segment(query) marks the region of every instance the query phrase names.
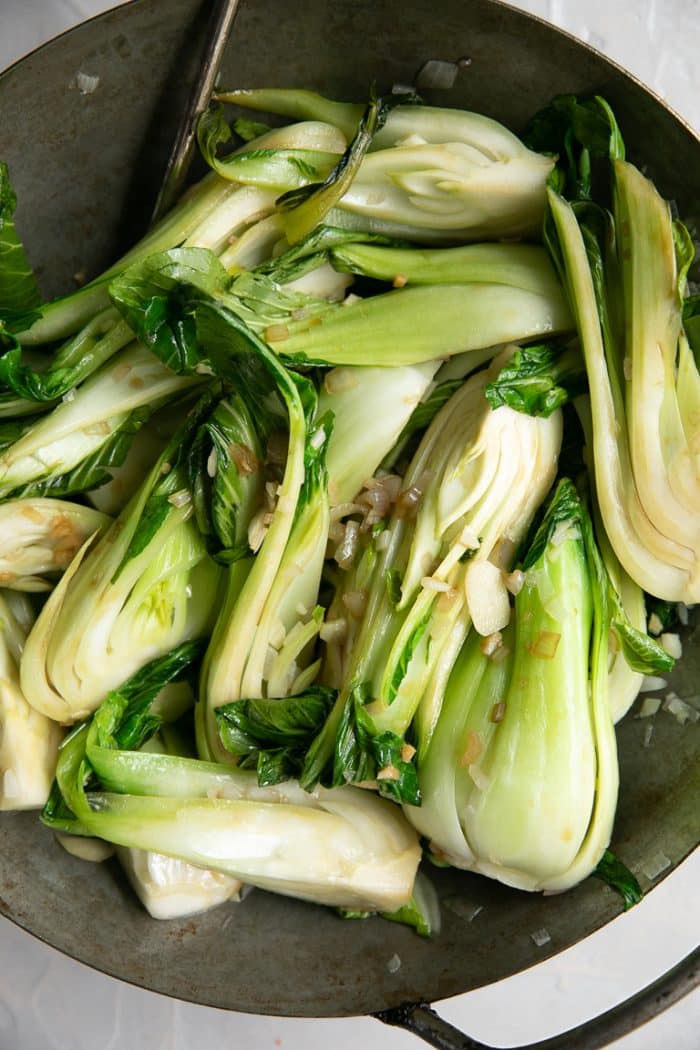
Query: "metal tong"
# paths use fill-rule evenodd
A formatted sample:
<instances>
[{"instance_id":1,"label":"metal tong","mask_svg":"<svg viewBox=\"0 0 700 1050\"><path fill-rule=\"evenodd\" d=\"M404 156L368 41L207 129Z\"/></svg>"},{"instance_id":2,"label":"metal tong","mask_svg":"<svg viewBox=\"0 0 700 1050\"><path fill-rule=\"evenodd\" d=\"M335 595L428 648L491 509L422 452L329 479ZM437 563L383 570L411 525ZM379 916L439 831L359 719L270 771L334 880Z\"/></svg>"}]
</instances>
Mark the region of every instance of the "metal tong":
<instances>
[{"instance_id":1,"label":"metal tong","mask_svg":"<svg viewBox=\"0 0 700 1050\"><path fill-rule=\"evenodd\" d=\"M206 36L207 40L199 72L181 120L152 215L152 223L156 222L167 213L182 193L194 150L197 122L209 103L215 84L224 51L240 0L214 0Z\"/></svg>"}]
</instances>

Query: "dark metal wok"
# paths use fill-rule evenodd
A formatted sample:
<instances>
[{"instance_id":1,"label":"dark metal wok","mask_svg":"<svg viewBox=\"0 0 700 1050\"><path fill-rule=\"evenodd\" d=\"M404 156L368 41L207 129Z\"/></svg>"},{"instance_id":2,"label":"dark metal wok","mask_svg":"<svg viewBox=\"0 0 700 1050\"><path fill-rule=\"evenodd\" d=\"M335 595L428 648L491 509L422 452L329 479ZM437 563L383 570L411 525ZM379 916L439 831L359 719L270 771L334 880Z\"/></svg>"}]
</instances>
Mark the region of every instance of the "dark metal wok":
<instances>
[{"instance_id":1,"label":"dark metal wok","mask_svg":"<svg viewBox=\"0 0 700 1050\"><path fill-rule=\"evenodd\" d=\"M377 1012L461 993L512 974L580 940L621 912L620 901L594 878L564 896L534 897L465 873L430 871L442 900L443 932L430 942L382 919L345 925L327 910L257 891L232 913L226 907L186 921L155 922L140 908L116 865L88 866L65 853L32 813L0 816L0 911L31 933L89 965L146 988L217 1007L280 1015L335 1016ZM135 0L52 41L0 76L0 157L8 161L20 203L16 220L47 296L69 290L73 273L96 274L145 227L198 56L208 5L200 0ZM450 91L426 92L432 102L472 107L519 129L529 115L557 93L599 91L612 102L634 159L643 161L660 188L688 219L700 216L700 143L690 130L635 80L587 47L542 22L490 0L353 0L345 5L313 0L291 6L283 0L243 0L223 63L222 82L229 86L292 85L312 87L339 97L362 98L375 77L380 87L409 82L427 59L455 60L467 56ZM675 867L697 844L700 776L697 759L698 726L658 714L651 748L643 747L644 722L628 717L619 728L621 794L613 848L636 873L661 849ZM661 1008L655 994L613 1022L568 1044L582 1048L598 1046ZM684 631L685 656L670 685L683 697L697 691L700 663L698 631L692 625ZM438 1046L477 1046L439 1030L426 1014L406 1012L382 1019L409 1024ZM688 963L661 988L669 1002L693 983ZM82 96L74 81L79 70L100 78L96 92ZM545 949L534 946L529 934L544 926L552 937ZM389 974L386 963L397 953L401 969ZM485 909L477 924L468 920L478 905Z\"/></svg>"}]
</instances>

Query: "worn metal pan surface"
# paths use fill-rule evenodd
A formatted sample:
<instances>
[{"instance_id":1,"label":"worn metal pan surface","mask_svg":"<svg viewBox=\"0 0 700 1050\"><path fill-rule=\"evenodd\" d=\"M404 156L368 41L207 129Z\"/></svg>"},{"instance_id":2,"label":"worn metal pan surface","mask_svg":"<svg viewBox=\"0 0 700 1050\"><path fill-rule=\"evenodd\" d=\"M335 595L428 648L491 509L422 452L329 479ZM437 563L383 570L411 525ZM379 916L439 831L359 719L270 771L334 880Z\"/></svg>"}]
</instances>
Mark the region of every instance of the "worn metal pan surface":
<instances>
[{"instance_id":1,"label":"worn metal pan surface","mask_svg":"<svg viewBox=\"0 0 700 1050\"><path fill-rule=\"evenodd\" d=\"M155 922L141 909L115 864L88 865L67 855L32 813L0 817L0 910L27 930L85 963L146 988L217 1007L274 1014L342 1016L450 996L510 975L581 939L619 913L620 901L594 878L565 896L534 897L461 872L431 871L441 898L444 921L441 935L428 941L384 920L344 924L329 911L257 891L240 906L226 906L187 921ZM16 219L47 296L68 290L75 272L96 273L145 226L193 69L207 5L197 0L137 0L80 26L30 55L0 77L0 155L8 161L20 202ZM224 62L222 83L241 86L306 85L339 97L365 98L369 83L410 82L426 60L465 58L452 90L432 92L431 101L475 108L519 129L529 115L558 92L601 92L613 103L634 158L643 161L665 195L676 200L683 216L700 215L700 144L689 129L634 80L594 52L546 24L490 0L356 0L344 5L312 0L291 7L283 0L243 0ZM698 726L681 726L669 714L658 715L651 747L643 747L644 722L628 717L620 727L621 795L613 846L637 873L660 850L677 866L698 839ZM683 697L696 692L700 665L697 627L685 630L683 661L670 686ZM75 83L78 71L100 78L97 91L82 96ZM529 934L544 926L552 939L545 948L536 948ZM396 953L402 964L391 974L386 963Z\"/></svg>"}]
</instances>

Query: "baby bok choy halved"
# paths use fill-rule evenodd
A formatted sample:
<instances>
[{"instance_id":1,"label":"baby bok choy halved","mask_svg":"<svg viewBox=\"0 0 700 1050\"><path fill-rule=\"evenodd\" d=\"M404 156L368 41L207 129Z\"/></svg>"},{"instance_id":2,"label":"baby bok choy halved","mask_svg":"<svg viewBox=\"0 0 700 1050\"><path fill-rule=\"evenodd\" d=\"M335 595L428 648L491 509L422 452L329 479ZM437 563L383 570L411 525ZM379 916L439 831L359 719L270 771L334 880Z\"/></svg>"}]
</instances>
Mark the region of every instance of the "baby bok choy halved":
<instances>
[{"instance_id":1,"label":"baby bok choy halved","mask_svg":"<svg viewBox=\"0 0 700 1050\"><path fill-rule=\"evenodd\" d=\"M565 284L586 363L592 425L593 471L602 520L616 556L632 579L648 592L669 601L696 602L700 596L700 474L698 464L698 370L683 327L683 305L693 248L685 227L671 218L671 210L650 181L626 160L620 147L611 150L613 214L586 200L569 202L552 188L548 189L549 215L545 230L549 246Z\"/></svg>"},{"instance_id":2,"label":"baby bok choy halved","mask_svg":"<svg viewBox=\"0 0 700 1050\"><path fill-rule=\"evenodd\" d=\"M423 806L404 808L412 823L429 839L435 852L456 866L481 871L519 888L557 890L573 885L595 868L609 842L617 799L618 777L614 730L608 702L607 648L610 619L605 581L587 517L571 482L561 481L523 563L523 586L515 598L514 616L497 648L490 652L474 634L467 641L452 672L435 730L419 769Z\"/></svg>"},{"instance_id":3,"label":"baby bok choy halved","mask_svg":"<svg viewBox=\"0 0 700 1050\"><path fill-rule=\"evenodd\" d=\"M414 364L510 342L517 342L569 331L571 326L569 311L551 274L532 272L525 279L517 267L510 268L509 250L502 253L503 267L483 264L482 279L473 276L474 269L462 271L458 259L444 264L452 280L432 284L420 281L366 298L354 298L329 307L320 318L308 315L266 328L264 335L276 351L291 363L333 365L394 366ZM386 254L386 264L393 265L389 249L375 249ZM404 277L399 270L395 274L400 280Z\"/></svg>"},{"instance_id":4,"label":"baby bok choy halved","mask_svg":"<svg viewBox=\"0 0 700 1050\"><path fill-rule=\"evenodd\" d=\"M77 722L97 707L105 695L149 661L187 640L206 636L213 620L221 571L208 555L206 543L193 518L193 505L185 461L190 437L199 417L196 412L175 436L116 521L93 547L86 541L47 600L32 631L22 657L21 682L34 708L63 723Z\"/></svg>"},{"instance_id":5,"label":"baby bok choy halved","mask_svg":"<svg viewBox=\"0 0 700 1050\"><path fill-rule=\"evenodd\" d=\"M211 749L212 757L222 754L213 713L224 704L247 698L283 697L301 691L315 679L319 665L308 659L322 622L322 611L316 608L329 524L329 508L324 457L331 425L328 416L314 422L316 398L312 387L297 376L296 382L261 344L262 375L273 385L286 411L285 429L288 435L284 466L279 482L265 482L266 500L249 522L247 535L252 555L228 569L226 597L212 636L203 669L203 690L206 700L198 709L200 750ZM248 419L249 445L259 477L262 467L261 443ZM236 471L235 463L226 468Z\"/></svg>"},{"instance_id":6,"label":"baby bok choy halved","mask_svg":"<svg viewBox=\"0 0 700 1050\"><path fill-rule=\"evenodd\" d=\"M189 249L162 253L121 276L112 286L112 295L136 331L146 338L133 312L142 279L173 288L173 282L191 283L220 299L292 366L326 365L398 367L419 364L469 351L486 351L506 342L542 338L571 330L573 322L552 265L540 245L472 245L454 249L418 250L362 242L358 235L323 226L300 245L232 281L210 253ZM393 283L395 288L365 297L352 294L343 299L348 273Z\"/></svg>"},{"instance_id":7,"label":"baby bok choy halved","mask_svg":"<svg viewBox=\"0 0 700 1050\"><path fill-rule=\"evenodd\" d=\"M238 392L226 412L205 442L207 473L211 474L218 528L226 517L234 556L226 559L225 592L203 668L202 696L197 711L198 746L205 757L222 757L213 713L220 705L241 699L288 695L312 681L317 668L308 657L321 624L316 605L328 530L328 498L324 460L331 419L316 419L317 394L312 381L288 370L235 312L238 301L224 290L214 291L227 276L216 261L205 253L181 254L177 273L170 268L164 252L163 266L133 276L127 271L114 298L138 333L171 367L187 375L210 371ZM271 441L283 452L266 476L264 461ZM149 308L154 299L169 305L161 314ZM198 513L203 503L195 498Z\"/></svg>"},{"instance_id":8,"label":"baby bok choy halved","mask_svg":"<svg viewBox=\"0 0 700 1050\"><path fill-rule=\"evenodd\" d=\"M138 678L107 698L91 720L74 730L62 748L56 777L61 799L44 812L50 827L56 824L55 814L62 805L64 829L77 834L93 834L125 848L153 851L281 893L353 910L394 911L410 902L420 851L417 838L396 807L368 792L352 788L304 792L293 780L276 787L261 788L255 773L183 757L150 752L142 747L159 723L150 710L161 666L177 660L175 653L145 669L146 682L141 687Z\"/></svg>"}]
</instances>

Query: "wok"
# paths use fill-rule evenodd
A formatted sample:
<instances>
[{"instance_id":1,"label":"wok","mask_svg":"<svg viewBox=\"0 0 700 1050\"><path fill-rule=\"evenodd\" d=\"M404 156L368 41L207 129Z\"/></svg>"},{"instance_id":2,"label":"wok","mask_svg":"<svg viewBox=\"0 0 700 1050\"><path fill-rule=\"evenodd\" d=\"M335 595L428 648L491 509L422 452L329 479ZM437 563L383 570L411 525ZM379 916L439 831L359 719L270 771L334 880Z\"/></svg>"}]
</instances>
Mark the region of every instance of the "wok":
<instances>
[{"instance_id":1,"label":"wok","mask_svg":"<svg viewBox=\"0 0 700 1050\"><path fill-rule=\"evenodd\" d=\"M527 895L464 872L430 870L441 900L443 930L434 940L423 940L405 928L378 919L344 926L330 911L257 891L232 913L225 907L185 921L155 922L141 909L116 864L86 865L65 853L32 813L0 816L0 911L26 930L84 963L151 990L220 1008L292 1016L338 1016L381 1012L382 1019L407 1025L437 1046L475 1046L414 1004L458 994L513 974L575 943L620 913L620 900L594 878L564 896ZM0 156L8 162L19 200L17 223L47 297L70 290L73 273L96 274L144 230L197 62L209 7L203 0L136 0L83 24L39 49L0 76ZM363 99L373 78L381 89L410 81L429 58L458 63L452 88L421 90L430 102L474 108L520 130L528 116L557 93L598 91L612 102L631 152L688 220L700 216L700 143L689 129L638 82L597 53L545 23L491 0L382 0L358 0L346 5L310 0L291 8L282 0L243 0L224 58L221 81L227 85L302 85L339 97ZM656 718L652 746L644 747L645 722L629 717L618 728L622 788L612 847L638 875L659 850L671 861L667 874L695 847L698 837L699 772L696 752L699 728L662 713ZM687 960L655 990L576 1037L576 1047L597 1047L674 1000L697 980L692 960ZM683 633L685 656L668 684L683 698L696 692L700 665L697 624L692 620ZM77 72L100 78L97 90L83 96L75 85ZM552 939L544 948L535 946L529 934L544 926ZM396 953L402 962L398 972L388 973L387 962ZM477 906L485 910L479 924L469 922Z\"/></svg>"}]
</instances>

